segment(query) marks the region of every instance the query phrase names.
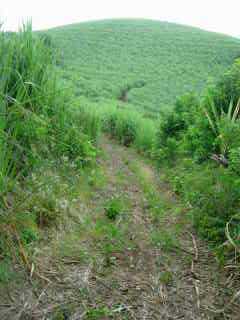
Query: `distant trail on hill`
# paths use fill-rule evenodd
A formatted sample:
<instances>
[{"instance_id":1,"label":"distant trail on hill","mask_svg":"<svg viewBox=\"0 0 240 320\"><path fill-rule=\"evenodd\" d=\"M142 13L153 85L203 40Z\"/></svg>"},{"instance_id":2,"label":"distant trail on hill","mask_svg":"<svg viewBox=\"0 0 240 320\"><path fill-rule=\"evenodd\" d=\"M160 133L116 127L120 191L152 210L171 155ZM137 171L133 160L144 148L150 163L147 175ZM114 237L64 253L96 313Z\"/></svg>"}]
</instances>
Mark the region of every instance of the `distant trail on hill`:
<instances>
[{"instance_id":1,"label":"distant trail on hill","mask_svg":"<svg viewBox=\"0 0 240 320\"><path fill-rule=\"evenodd\" d=\"M146 112L157 112L174 103L176 97L190 91L195 90L200 93L209 78L218 78L240 54L240 40L225 35L204 31L196 28L164 22L136 19L126 19L121 20L106 20L75 24L52 29L47 32L53 39L63 58L64 78L75 86L77 95L84 96L92 100L111 99L119 99L126 88L131 88L127 95L127 102Z\"/></svg>"}]
</instances>

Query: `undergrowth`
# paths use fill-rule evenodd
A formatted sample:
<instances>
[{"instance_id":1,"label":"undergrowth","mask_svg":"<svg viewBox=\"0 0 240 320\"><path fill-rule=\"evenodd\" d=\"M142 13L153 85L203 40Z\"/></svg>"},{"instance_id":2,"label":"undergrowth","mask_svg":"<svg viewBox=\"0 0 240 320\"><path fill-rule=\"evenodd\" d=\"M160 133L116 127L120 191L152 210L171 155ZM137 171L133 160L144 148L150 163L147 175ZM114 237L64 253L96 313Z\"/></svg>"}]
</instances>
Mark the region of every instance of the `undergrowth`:
<instances>
[{"instance_id":1,"label":"undergrowth","mask_svg":"<svg viewBox=\"0 0 240 320\"><path fill-rule=\"evenodd\" d=\"M65 91L59 78L56 62L56 53L50 41L32 32L31 23L26 23L18 33L10 33L0 32L0 66L1 70L0 79L0 145L1 149L0 174L0 253L1 265L6 260L14 258L23 262L29 270L31 267L27 252L29 244L38 239L43 227L56 225L59 219L66 214L70 194L68 183L63 184L60 176L61 168L68 167L78 176L86 167L94 167L97 153L97 141L100 128L100 118L95 117L86 110L76 110L71 95ZM54 169L58 167L58 172Z\"/></svg>"}]
</instances>

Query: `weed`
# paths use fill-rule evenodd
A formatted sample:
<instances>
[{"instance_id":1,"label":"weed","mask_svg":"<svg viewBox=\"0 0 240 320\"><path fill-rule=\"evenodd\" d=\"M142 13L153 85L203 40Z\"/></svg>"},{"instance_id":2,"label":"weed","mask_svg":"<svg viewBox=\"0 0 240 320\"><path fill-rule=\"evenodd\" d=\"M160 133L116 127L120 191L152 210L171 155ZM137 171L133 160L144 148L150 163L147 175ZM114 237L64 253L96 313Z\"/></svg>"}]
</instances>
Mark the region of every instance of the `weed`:
<instances>
[{"instance_id":1,"label":"weed","mask_svg":"<svg viewBox=\"0 0 240 320\"><path fill-rule=\"evenodd\" d=\"M69 319L69 318L71 314L71 313L67 307L59 307L61 308L57 308L59 309L55 311L51 318L51 320L65 320Z\"/></svg>"},{"instance_id":2,"label":"weed","mask_svg":"<svg viewBox=\"0 0 240 320\"><path fill-rule=\"evenodd\" d=\"M172 283L173 279L172 272L168 271L165 271L161 272L161 273L159 277L159 279L163 284L168 285Z\"/></svg>"},{"instance_id":3,"label":"weed","mask_svg":"<svg viewBox=\"0 0 240 320\"><path fill-rule=\"evenodd\" d=\"M82 247L81 238L81 234L79 234L79 232L74 231L70 234L66 234L62 240L61 238L61 240L57 246L57 255L61 258L68 259L81 262L82 263L88 262L89 261L91 257L87 249Z\"/></svg>"},{"instance_id":4,"label":"weed","mask_svg":"<svg viewBox=\"0 0 240 320\"><path fill-rule=\"evenodd\" d=\"M1 261L0 264L0 283L4 284L9 282L9 280L13 278L14 274L14 273L11 269L11 265L9 261L5 260L6 261Z\"/></svg>"},{"instance_id":5,"label":"weed","mask_svg":"<svg viewBox=\"0 0 240 320\"><path fill-rule=\"evenodd\" d=\"M112 315L112 313L110 309L108 307L104 306L105 307L98 307L89 309L86 314L86 320L99 320L104 318L102 317L108 317Z\"/></svg>"},{"instance_id":6,"label":"weed","mask_svg":"<svg viewBox=\"0 0 240 320\"><path fill-rule=\"evenodd\" d=\"M170 251L177 248L178 247L178 243L174 233L174 230L167 230L169 231L163 230L156 230L152 232L151 237L151 242L157 247L159 247L163 249L164 250Z\"/></svg>"},{"instance_id":7,"label":"weed","mask_svg":"<svg viewBox=\"0 0 240 320\"><path fill-rule=\"evenodd\" d=\"M105 214L108 219L112 220L116 220L116 219L119 215L124 213L125 209L124 205L123 200L118 197L114 197L106 202L104 209L105 209Z\"/></svg>"}]
</instances>

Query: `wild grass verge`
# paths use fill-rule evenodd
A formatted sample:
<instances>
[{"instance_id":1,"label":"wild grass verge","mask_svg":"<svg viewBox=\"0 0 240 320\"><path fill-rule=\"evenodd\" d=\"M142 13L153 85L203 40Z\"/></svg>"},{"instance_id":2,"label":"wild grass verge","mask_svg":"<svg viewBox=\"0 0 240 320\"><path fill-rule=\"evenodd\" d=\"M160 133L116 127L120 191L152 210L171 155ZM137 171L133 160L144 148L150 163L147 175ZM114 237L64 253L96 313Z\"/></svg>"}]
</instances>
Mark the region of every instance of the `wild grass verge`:
<instances>
[{"instance_id":1,"label":"wild grass verge","mask_svg":"<svg viewBox=\"0 0 240 320\"><path fill-rule=\"evenodd\" d=\"M119 142L125 146L134 146L139 152L150 156L154 142L156 129L154 121L150 119L144 118L141 114L136 111L123 108L119 107L111 106L110 108L106 108L102 113L102 129L113 138L117 139Z\"/></svg>"},{"instance_id":2,"label":"wild grass verge","mask_svg":"<svg viewBox=\"0 0 240 320\"><path fill-rule=\"evenodd\" d=\"M72 103L72 99L63 88L59 79L54 50L51 46L51 42L46 42L45 38L32 32L31 23L27 23L16 33L10 33L0 32L0 145L1 149L0 162L0 256L1 262L13 258L22 261L30 270L31 266L25 250L29 243L38 238L39 228L54 224L60 216L65 214L64 205L57 195L65 191L66 197L71 194L62 186L58 185L62 181L57 181L58 173L52 176L50 168L60 168L66 164L76 172L76 176L83 171L84 167L94 165L97 152L96 146L99 129L100 119L85 111L77 111Z\"/></svg>"},{"instance_id":3,"label":"wild grass verge","mask_svg":"<svg viewBox=\"0 0 240 320\"><path fill-rule=\"evenodd\" d=\"M216 253L221 263L239 263L240 259L239 250L240 246L239 239L240 234L239 223L239 208L240 202L239 185L240 181L239 172L239 134L240 130L239 113L239 94L240 90L239 83L240 62L239 58L227 73L223 75L216 85L207 87L205 94L200 100L193 94L186 95L177 101L172 111L164 114L158 127L155 149L155 158L160 168L164 167L175 191L183 198L191 212L193 224L201 236L206 239Z\"/></svg>"}]
</instances>

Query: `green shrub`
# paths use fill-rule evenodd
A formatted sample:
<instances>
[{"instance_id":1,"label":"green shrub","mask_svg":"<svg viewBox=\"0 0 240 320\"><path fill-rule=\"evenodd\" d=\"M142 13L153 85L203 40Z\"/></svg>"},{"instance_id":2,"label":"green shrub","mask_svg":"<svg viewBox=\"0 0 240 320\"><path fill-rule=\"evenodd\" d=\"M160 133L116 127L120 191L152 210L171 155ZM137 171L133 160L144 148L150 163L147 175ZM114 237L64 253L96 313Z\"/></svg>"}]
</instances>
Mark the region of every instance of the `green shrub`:
<instances>
[{"instance_id":1,"label":"green shrub","mask_svg":"<svg viewBox=\"0 0 240 320\"><path fill-rule=\"evenodd\" d=\"M57 138L53 144L53 151L59 156L63 155L69 158L69 160L74 161L76 165L80 168L87 165L93 163L96 157L96 149L90 140L89 136L88 136L81 131L81 127L79 127L76 121L68 119L66 122L64 120L62 123L59 120L54 128L54 134ZM70 115L66 112L66 116Z\"/></svg>"},{"instance_id":2,"label":"green shrub","mask_svg":"<svg viewBox=\"0 0 240 320\"><path fill-rule=\"evenodd\" d=\"M205 93L202 98L201 107L194 110L188 121L189 124L187 129L183 136L185 149L196 161L203 161L209 158L212 153L220 153L226 156L231 148L235 148L239 145L238 140L240 126L238 122L239 111L239 107L238 103L240 94L240 62L238 59L230 70L224 74L220 80L214 85L208 86Z\"/></svg>"},{"instance_id":3,"label":"green shrub","mask_svg":"<svg viewBox=\"0 0 240 320\"><path fill-rule=\"evenodd\" d=\"M175 138L171 137L170 137L166 139L162 147L157 148L156 145L154 148L152 154L153 159L159 164L166 163L173 165L175 161L177 159L177 155L179 154L178 146L178 142Z\"/></svg>"},{"instance_id":4,"label":"green shrub","mask_svg":"<svg viewBox=\"0 0 240 320\"><path fill-rule=\"evenodd\" d=\"M149 119L141 118L143 119L140 119L137 125L136 135L134 143L134 145L138 151L150 157L151 156L155 140L156 134L156 129L155 122Z\"/></svg>"},{"instance_id":5,"label":"green shrub","mask_svg":"<svg viewBox=\"0 0 240 320\"><path fill-rule=\"evenodd\" d=\"M240 131L239 119L240 102L240 98L237 103L234 107L232 99L230 103L227 110L222 109L218 107L214 104L214 101L209 98L209 106L202 109L208 121L209 126L215 136L215 145L221 153L222 155L227 156L229 149L235 147L239 146L238 138Z\"/></svg>"},{"instance_id":6,"label":"green shrub","mask_svg":"<svg viewBox=\"0 0 240 320\"><path fill-rule=\"evenodd\" d=\"M10 261L1 261L0 264L0 283L5 283L7 284L9 280L10 279L15 275L13 274L15 274L13 270L11 270L11 266L9 262Z\"/></svg>"},{"instance_id":7,"label":"green shrub","mask_svg":"<svg viewBox=\"0 0 240 320\"><path fill-rule=\"evenodd\" d=\"M100 135L101 131L101 118L99 112L93 108L88 107L80 104L80 107L76 101L76 105L72 112L75 120L78 127L81 128L82 132L89 137L92 143L96 144Z\"/></svg>"},{"instance_id":8,"label":"green shrub","mask_svg":"<svg viewBox=\"0 0 240 320\"><path fill-rule=\"evenodd\" d=\"M192 205L193 221L195 226L201 234L215 244L221 244L226 240L225 229L226 224L237 211L240 203L240 179L235 176L231 171L224 168L214 168L211 166L205 166L202 165L198 166L193 166L191 171L187 171L185 170L181 177L182 181L181 182L180 192L188 203Z\"/></svg>"},{"instance_id":9,"label":"green shrub","mask_svg":"<svg viewBox=\"0 0 240 320\"><path fill-rule=\"evenodd\" d=\"M226 117L222 117L219 122L219 130L220 134L217 138L216 140L216 144L219 145L220 150L222 154L228 156L229 150L233 148L237 148L240 147L240 143L239 139L240 133L240 124L238 120L236 121L231 120L233 119L229 119Z\"/></svg>"},{"instance_id":10,"label":"green shrub","mask_svg":"<svg viewBox=\"0 0 240 320\"><path fill-rule=\"evenodd\" d=\"M157 142L159 147L163 146L165 141L170 137L179 138L181 137L182 132L186 131L187 127L188 127L192 120L192 114L197 108L199 104L197 97L192 93L191 94L187 94L177 99L173 109L161 114L160 123L157 133Z\"/></svg>"},{"instance_id":11,"label":"green shrub","mask_svg":"<svg viewBox=\"0 0 240 320\"><path fill-rule=\"evenodd\" d=\"M117 114L116 121L114 136L115 137L119 140L119 142L125 146L129 146L133 144L135 140L137 131L137 123L136 119L133 114L129 111L125 110L117 110Z\"/></svg>"},{"instance_id":12,"label":"green shrub","mask_svg":"<svg viewBox=\"0 0 240 320\"><path fill-rule=\"evenodd\" d=\"M118 112L117 114L116 110L107 110L105 114L103 116L103 130L111 135L112 137L117 138L116 131L117 122L118 118Z\"/></svg>"},{"instance_id":13,"label":"green shrub","mask_svg":"<svg viewBox=\"0 0 240 320\"><path fill-rule=\"evenodd\" d=\"M233 240L238 246L239 229L238 210L240 203L240 153L239 149L240 145L239 138L240 132L239 111L240 105L239 101L240 91L240 64L238 60L231 69L213 86L208 88L200 103L190 96L181 99L176 104L172 111L168 111L161 119L156 134L156 139L153 151L153 156L160 163L171 163L175 165L170 171L172 175L171 181L174 191L183 197L190 208L194 226L203 237L209 240L211 244L218 248L219 257L224 253L230 254L231 250L222 245L227 240L226 231L226 225L230 223ZM217 163L209 162L213 153L225 157L228 162L228 168L224 167Z\"/></svg>"},{"instance_id":14,"label":"green shrub","mask_svg":"<svg viewBox=\"0 0 240 320\"><path fill-rule=\"evenodd\" d=\"M122 144L126 146L132 146L136 148L136 150L149 156L151 156L153 146L155 139L156 128L155 123L153 120L146 118L140 113L134 110L131 110L131 104L127 110L127 107L116 107L112 104L106 107L102 107L103 111L98 111L102 120L102 130L108 134L113 138L117 140Z\"/></svg>"},{"instance_id":15,"label":"green shrub","mask_svg":"<svg viewBox=\"0 0 240 320\"><path fill-rule=\"evenodd\" d=\"M102 123L103 123L102 127L104 131L108 133L112 137L118 140L122 144L126 146L134 145L138 151L146 153L151 154L153 143L155 139L155 124L151 119L146 119L140 114L135 111L124 109L117 108L111 107L113 108L107 108L102 117L103 118Z\"/></svg>"},{"instance_id":16,"label":"green shrub","mask_svg":"<svg viewBox=\"0 0 240 320\"><path fill-rule=\"evenodd\" d=\"M115 197L111 199L105 204L104 210L105 208L105 213L106 217L110 219L111 220L116 220L117 217L124 212L125 208L124 207L123 201L120 199Z\"/></svg>"},{"instance_id":17,"label":"green shrub","mask_svg":"<svg viewBox=\"0 0 240 320\"><path fill-rule=\"evenodd\" d=\"M32 209L32 213L36 216L37 223L41 228L55 224L60 216L60 211L57 205L57 200L54 195L40 194L38 199L34 199L34 205Z\"/></svg>"},{"instance_id":18,"label":"green shrub","mask_svg":"<svg viewBox=\"0 0 240 320\"><path fill-rule=\"evenodd\" d=\"M92 308L87 311L86 315L86 319L89 320L98 320L103 319L107 317L111 317L112 315L112 314L111 310L107 307L95 307L97 308Z\"/></svg>"},{"instance_id":19,"label":"green shrub","mask_svg":"<svg viewBox=\"0 0 240 320\"><path fill-rule=\"evenodd\" d=\"M185 133L184 133L182 142L183 144L183 148L189 156L193 158L197 162L201 162L205 161L209 158L212 153L217 152L217 147L215 141L216 137L210 128L208 120L200 110L197 110L193 118L192 124L189 125Z\"/></svg>"},{"instance_id":20,"label":"green shrub","mask_svg":"<svg viewBox=\"0 0 240 320\"><path fill-rule=\"evenodd\" d=\"M182 145L183 139L186 134L191 128L193 120L198 112L199 108L199 103L197 97L192 93L191 93L177 99L173 109L166 112L161 115L157 128L155 135L155 141L153 151L153 157L159 162L168 160L174 162L179 152L179 146L184 149ZM191 135L187 134L187 144L185 144L185 149L192 149L191 152L195 151L195 145L191 143L193 139ZM194 127L195 131L196 129L195 125Z\"/></svg>"}]
</instances>

